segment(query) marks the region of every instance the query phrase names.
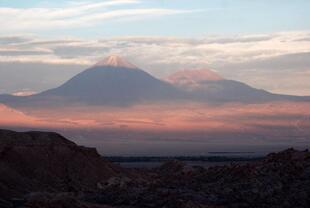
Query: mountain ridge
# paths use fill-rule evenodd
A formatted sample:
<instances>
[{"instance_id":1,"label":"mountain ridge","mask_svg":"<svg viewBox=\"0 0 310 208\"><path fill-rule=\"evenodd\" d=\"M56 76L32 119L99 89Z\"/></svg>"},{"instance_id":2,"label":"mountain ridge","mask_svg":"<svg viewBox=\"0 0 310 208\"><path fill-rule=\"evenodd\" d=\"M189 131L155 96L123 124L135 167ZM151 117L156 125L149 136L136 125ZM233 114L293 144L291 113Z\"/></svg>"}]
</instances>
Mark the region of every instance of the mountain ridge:
<instances>
[{"instance_id":1,"label":"mountain ridge","mask_svg":"<svg viewBox=\"0 0 310 208\"><path fill-rule=\"evenodd\" d=\"M194 70L177 72L176 75L170 75L174 78L170 82L158 79L127 61L117 56L113 55L108 57L82 72L76 75L60 86L34 95L20 97L11 95L0 95L0 102L9 106L16 107L31 106L35 107L48 106L58 106L78 104L87 105L129 106L135 104L161 102L186 102L188 101L214 103L237 102L253 103L284 100L291 101L310 101L310 97L282 95L270 93L264 90L259 90L237 81L225 79L213 71L207 70Z\"/></svg>"}]
</instances>

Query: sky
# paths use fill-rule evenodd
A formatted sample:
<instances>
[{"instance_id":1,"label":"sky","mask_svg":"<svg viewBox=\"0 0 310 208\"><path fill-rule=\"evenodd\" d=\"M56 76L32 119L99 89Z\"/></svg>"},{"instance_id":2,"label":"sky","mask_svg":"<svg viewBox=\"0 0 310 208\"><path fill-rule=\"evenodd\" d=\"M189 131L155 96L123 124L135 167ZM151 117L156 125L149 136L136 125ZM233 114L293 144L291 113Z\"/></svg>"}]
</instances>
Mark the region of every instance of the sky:
<instances>
[{"instance_id":1,"label":"sky","mask_svg":"<svg viewBox=\"0 0 310 208\"><path fill-rule=\"evenodd\" d=\"M0 4L1 8L1 25L6 28L0 32L5 34L24 33L32 33L45 36L73 36L95 38L106 36L151 35L165 35L183 37L202 37L208 34L228 33L228 34L273 32L293 30L301 30L308 29L310 25L310 15L308 11L310 7L310 2L306 0L299 0L295 1L285 0L210 0L139 0L73 1L57 0L53 1L31 0L24 1L16 0L1 0Z\"/></svg>"},{"instance_id":2,"label":"sky","mask_svg":"<svg viewBox=\"0 0 310 208\"><path fill-rule=\"evenodd\" d=\"M310 95L310 11L310 1L306 0L191 0L114 0L99 1L89 0L74 1L56 0L52 1L32 0L23 1L19 0L0 0L0 93L22 93L37 92L57 86L72 76L110 54L119 54L155 76L163 78L180 69L210 68L227 78L245 82L255 87L265 89L272 92L299 95Z\"/></svg>"}]
</instances>

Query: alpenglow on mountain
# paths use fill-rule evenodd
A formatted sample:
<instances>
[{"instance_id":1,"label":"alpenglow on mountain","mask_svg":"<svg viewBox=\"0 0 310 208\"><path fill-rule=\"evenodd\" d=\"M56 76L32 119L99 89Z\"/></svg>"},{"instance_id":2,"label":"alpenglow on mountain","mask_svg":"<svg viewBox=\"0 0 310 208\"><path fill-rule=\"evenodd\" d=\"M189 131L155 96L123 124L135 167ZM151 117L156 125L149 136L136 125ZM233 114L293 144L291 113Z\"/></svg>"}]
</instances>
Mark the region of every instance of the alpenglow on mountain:
<instances>
[{"instance_id":1,"label":"alpenglow on mountain","mask_svg":"<svg viewBox=\"0 0 310 208\"><path fill-rule=\"evenodd\" d=\"M127 61L116 55L112 55L107 57L101 61L98 62L94 65L97 67L102 67L107 66L118 67L127 68L138 69L138 67Z\"/></svg>"},{"instance_id":2,"label":"alpenglow on mountain","mask_svg":"<svg viewBox=\"0 0 310 208\"><path fill-rule=\"evenodd\" d=\"M252 103L283 100L300 101L310 100L309 97L304 97L281 95L273 94L263 90L256 89L238 81L224 79L215 72L207 70L184 70L170 76L167 81L160 80L147 73L128 61L116 55L112 55L100 61L91 67L73 77L62 85L58 87L33 95L21 97L10 95L0 95L0 102L12 107L43 106L97 105L118 106L125 106L144 103L167 102L209 102L213 103L232 102L241 102Z\"/></svg>"}]
</instances>

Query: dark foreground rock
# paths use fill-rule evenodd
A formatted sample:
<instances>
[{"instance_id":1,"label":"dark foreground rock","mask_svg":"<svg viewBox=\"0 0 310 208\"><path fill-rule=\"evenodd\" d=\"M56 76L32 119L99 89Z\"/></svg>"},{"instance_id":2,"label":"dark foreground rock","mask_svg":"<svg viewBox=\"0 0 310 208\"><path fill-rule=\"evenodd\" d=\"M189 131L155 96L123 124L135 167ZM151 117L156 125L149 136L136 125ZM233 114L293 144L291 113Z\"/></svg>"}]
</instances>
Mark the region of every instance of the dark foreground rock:
<instances>
[{"instance_id":1,"label":"dark foreground rock","mask_svg":"<svg viewBox=\"0 0 310 208\"><path fill-rule=\"evenodd\" d=\"M120 169L101 157L94 148L88 148L77 145L58 134L49 132L29 132L21 133L4 130L0 130L0 194L1 198L19 198L31 192L69 192L96 191L98 183L111 177L119 174Z\"/></svg>"},{"instance_id":2,"label":"dark foreground rock","mask_svg":"<svg viewBox=\"0 0 310 208\"><path fill-rule=\"evenodd\" d=\"M310 207L310 153L307 151L298 151L289 149L282 152L268 155L265 159L241 165L237 164L233 164L225 166L211 167L207 169L200 167L191 167L185 166L181 161L171 161L164 164L160 167L141 173L141 178L129 179L120 179L108 182L101 187L101 192L95 197L89 201L117 206L127 205L129 207L148 207L152 208L161 207L171 208L204 207L229 207L233 208L246 207L275 207L279 208L302 207Z\"/></svg>"},{"instance_id":3,"label":"dark foreground rock","mask_svg":"<svg viewBox=\"0 0 310 208\"><path fill-rule=\"evenodd\" d=\"M19 133L8 131L0 131L0 207L41 208L134 208L239 208L283 208L299 207L304 208L310 207L310 153L306 151L298 151L290 149L277 153L272 153L262 160L240 165L236 164L206 168L200 167L189 167L178 161L170 161L155 169L137 170L124 170L101 158L94 149L87 148L78 146L55 133L30 132L26 133Z\"/></svg>"}]
</instances>

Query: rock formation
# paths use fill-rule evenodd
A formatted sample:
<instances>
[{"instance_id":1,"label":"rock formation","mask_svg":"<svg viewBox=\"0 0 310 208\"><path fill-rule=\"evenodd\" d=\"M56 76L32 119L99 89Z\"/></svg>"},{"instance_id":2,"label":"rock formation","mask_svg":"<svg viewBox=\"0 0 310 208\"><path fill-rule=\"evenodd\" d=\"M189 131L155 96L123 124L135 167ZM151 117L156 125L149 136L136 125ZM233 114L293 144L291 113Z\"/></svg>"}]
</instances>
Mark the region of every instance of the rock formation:
<instances>
[{"instance_id":1,"label":"rock formation","mask_svg":"<svg viewBox=\"0 0 310 208\"><path fill-rule=\"evenodd\" d=\"M245 164L233 164L222 166L214 166L209 168L197 167L189 167L184 163L176 160L168 162L157 168L136 170L132 169L125 170L105 160L92 148L81 147L55 133L43 132L33 132L19 133L0 129L0 208L115 208L161 208L241 208L264 207L269 208L296 207L305 208L310 207L310 153L306 151L299 151L292 149L270 154L261 160L249 162Z\"/></svg>"},{"instance_id":2,"label":"rock formation","mask_svg":"<svg viewBox=\"0 0 310 208\"><path fill-rule=\"evenodd\" d=\"M90 148L79 146L56 133L48 132L29 132L21 133L5 130L0 130L0 197L5 198L20 197L31 192L70 192L93 191L97 189L97 184L101 181L113 176L117 175L120 170L115 166L101 157L94 148Z\"/></svg>"}]
</instances>

